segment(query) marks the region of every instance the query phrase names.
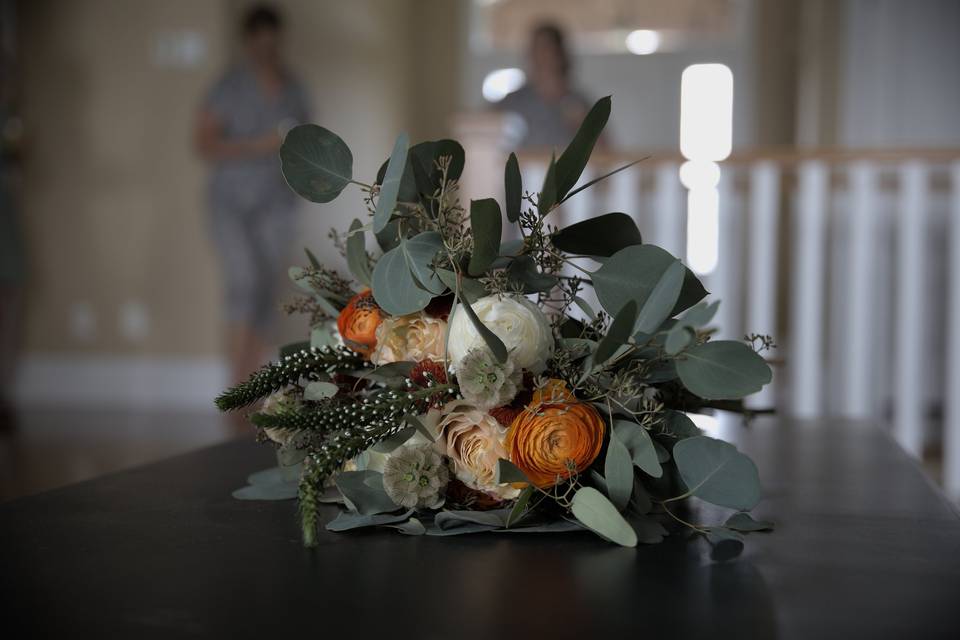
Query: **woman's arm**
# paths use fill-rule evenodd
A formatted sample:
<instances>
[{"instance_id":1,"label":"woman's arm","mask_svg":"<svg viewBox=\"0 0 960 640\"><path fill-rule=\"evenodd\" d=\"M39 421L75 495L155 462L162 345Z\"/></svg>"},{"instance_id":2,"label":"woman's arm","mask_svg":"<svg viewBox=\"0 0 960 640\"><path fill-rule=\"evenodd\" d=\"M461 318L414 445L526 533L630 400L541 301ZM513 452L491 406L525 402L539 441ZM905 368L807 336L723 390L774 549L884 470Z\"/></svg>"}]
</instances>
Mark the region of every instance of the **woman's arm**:
<instances>
[{"instance_id":1,"label":"woman's arm","mask_svg":"<svg viewBox=\"0 0 960 640\"><path fill-rule=\"evenodd\" d=\"M213 113L206 109L202 109L199 113L194 132L194 146L199 156L210 162L226 160L254 158L276 154L280 148L281 140L278 132L272 132L259 137L228 140L223 135L223 128L218 118Z\"/></svg>"}]
</instances>

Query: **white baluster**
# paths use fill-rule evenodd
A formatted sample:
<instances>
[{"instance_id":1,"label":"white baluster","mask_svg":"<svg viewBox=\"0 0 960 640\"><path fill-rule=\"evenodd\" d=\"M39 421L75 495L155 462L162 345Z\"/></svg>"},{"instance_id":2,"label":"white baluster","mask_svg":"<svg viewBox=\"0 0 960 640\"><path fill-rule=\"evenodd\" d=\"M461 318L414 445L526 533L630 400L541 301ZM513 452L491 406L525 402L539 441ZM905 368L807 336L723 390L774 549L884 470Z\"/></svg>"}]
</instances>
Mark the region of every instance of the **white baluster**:
<instances>
[{"instance_id":1,"label":"white baluster","mask_svg":"<svg viewBox=\"0 0 960 640\"><path fill-rule=\"evenodd\" d=\"M851 166L849 174L850 178L849 253L850 260L849 281L844 284L847 308L847 324L844 328L844 356L842 363L844 393L841 404L841 411L844 416L854 418L864 418L874 414L872 339L875 310L872 306L873 272L873 253L876 242L875 224L878 217L876 192L878 188L876 167L866 162L858 162Z\"/></svg>"},{"instance_id":2,"label":"white baluster","mask_svg":"<svg viewBox=\"0 0 960 640\"><path fill-rule=\"evenodd\" d=\"M776 295L780 185L779 167L771 161L763 161L754 165L750 172L751 203L748 243L749 277L747 302L748 316L746 329L751 332L776 336ZM770 383L761 392L746 399L748 406L757 408L773 406L775 399L774 384Z\"/></svg>"},{"instance_id":3,"label":"white baluster","mask_svg":"<svg viewBox=\"0 0 960 640\"><path fill-rule=\"evenodd\" d=\"M721 303L716 318L718 337L737 340L743 338L742 313L742 241L740 208L737 204L734 186L734 171L732 167L724 167L717 189L719 196L719 232L718 241L719 247L717 269L706 280L707 287Z\"/></svg>"},{"instance_id":4,"label":"white baluster","mask_svg":"<svg viewBox=\"0 0 960 640\"><path fill-rule=\"evenodd\" d=\"M684 208L680 205L685 201L678 175L678 165L671 163L666 163L658 166L656 170L654 211L655 219L655 243L678 258L684 259L686 253L685 248Z\"/></svg>"},{"instance_id":5,"label":"white baluster","mask_svg":"<svg viewBox=\"0 0 960 640\"><path fill-rule=\"evenodd\" d=\"M909 161L900 168L899 216L896 224L897 250L896 353L894 404L894 430L896 438L906 451L918 457L922 456L924 429L923 416L924 362L926 358L924 325L925 303L924 299L925 275L925 236L927 231L928 209L927 194L928 174L927 167L919 161Z\"/></svg>"},{"instance_id":6,"label":"white baluster","mask_svg":"<svg viewBox=\"0 0 960 640\"><path fill-rule=\"evenodd\" d=\"M822 403L822 369L824 266L826 256L825 243L825 222L829 173L826 165L817 161L807 161L800 166L798 181L798 205L794 220L795 238L793 280L791 308L792 327L790 365L792 389L792 410L794 415L806 418L820 416Z\"/></svg>"},{"instance_id":7,"label":"white baluster","mask_svg":"<svg viewBox=\"0 0 960 640\"><path fill-rule=\"evenodd\" d=\"M944 432L944 485L947 492L954 500L960 501L960 162L955 162L951 168L951 183L952 191L949 218L949 228L948 315L946 324L948 345L946 355L947 371L946 406Z\"/></svg>"},{"instance_id":8,"label":"white baluster","mask_svg":"<svg viewBox=\"0 0 960 640\"><path fill-rule=\"evenodd\" d=\"M618 173L608 178L609 186L605 211L598 213L622 212L632 217L637 224L643 236L644 242L656 242L650 232L651 226L649 218L643 215L640 188L640 171L633 168Z\"/></svg>"}]
</instances>

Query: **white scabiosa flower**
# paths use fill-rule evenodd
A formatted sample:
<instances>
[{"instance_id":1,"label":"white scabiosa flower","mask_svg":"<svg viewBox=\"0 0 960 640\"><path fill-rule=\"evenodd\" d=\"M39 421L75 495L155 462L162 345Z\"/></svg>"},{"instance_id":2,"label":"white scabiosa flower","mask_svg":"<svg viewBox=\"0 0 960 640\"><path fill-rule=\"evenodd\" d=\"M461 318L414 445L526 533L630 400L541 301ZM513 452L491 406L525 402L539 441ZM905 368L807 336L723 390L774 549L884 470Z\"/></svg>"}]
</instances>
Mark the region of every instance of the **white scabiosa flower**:
<instances>
[{"instance_id":1,"label":"white scabiosa flower","mask_svg":"<svg viewBox=\"0 0 960 640\"><path fill-rule=\"evenodd\" d=\"M391 454L385 464L383 472L383 486L390 499L400 506L407 508L418 508L435 509L440 507L444 501L443 491L449 481L449 471L441 455L432 445L412 446L403 445Z\"/></svg>"},{"instance_id":2,"label":"white scabiosa flower","mask_svg":"<svg viewBox=\"0 0 960 640\"><path fill-rule=\"evenodd\" d=\"M510 358L503 364L496 361L489 349L482 348L469 351L459 363L457 377L460 390L465 400L477 408L484 411L509 403L515 397L522 378L522 372L516 369Z\"/></svg>"},{"instance_id":3,"label":"white scabiosa flower","mask_svg":"<svg viewBox=\"0 0 960 640\"><path fill-rule=\"evenodd\" d=\"M493 332L504 343L515 370L519 371L525 369L537 373L541 373L553 351L554 341L550 325L546 317L537 305L522 297L492 295L479 299L471 307L481 322ZM460 364L468 353L475 349L486 349L485 343L468 316L458 305L452 312L449 327L449 353L455 371L459 372Z\"/></svg>"},{"instance_id":4,"label":"white scabiosa flower","mask_svg":"<svg viewBox=\"0 0 960 640\"><path fill-rule=\"evenodd\" d=\"M265 414L274 415L297 410L301 404L299 392L291 388L272 393L264 401L259 412ZM296 434L295 430L278 427L269 427L262 430L270 440L281 445L287 445Z\"/></svg>"}]
</instances>

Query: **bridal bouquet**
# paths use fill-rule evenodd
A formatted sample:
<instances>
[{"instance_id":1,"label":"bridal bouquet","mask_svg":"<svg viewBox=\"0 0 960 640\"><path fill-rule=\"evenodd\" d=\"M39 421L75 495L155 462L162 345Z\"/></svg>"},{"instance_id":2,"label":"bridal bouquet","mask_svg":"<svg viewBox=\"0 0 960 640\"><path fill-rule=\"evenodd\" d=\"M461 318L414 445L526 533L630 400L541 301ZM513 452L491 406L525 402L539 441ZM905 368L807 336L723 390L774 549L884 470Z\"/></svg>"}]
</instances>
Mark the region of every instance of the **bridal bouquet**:
<instances>
[{"instance_id":1,"label":"bridal bouquet","mask_svg":"<svg viewBox=\"0 0 960 640\"><path fill-rule=\"evenodd\" d=\"M704 435L686 414L707 408L742 409L741 399L771 381L771 370L758 352L770 345L767 336L751 336L742 341L713 340L708 325L719 304L702 302L708 292L689 269L663 249L644 243L631 216L611 212L559 229L551 225L551 213L581 191L630 165L577 186L612 107L607 97L592 108L569 146L550 162L543 184L525 191L515 154L506 162L504 208L492 197L460 204L457 183L464 166L464 150L452 139L410 145L402 134L372 185L354 179L351 151L339 136L317 125L302 125L289 132L280 153L283 174L293 191L315 203L329 203L351 184L360 188L367 213L344 233L330 232L349 265L350 278L319 263L308 249L309 264L289 271L304 295L286 307L310 315L311 340L284 347L279 358L216 399L221 410L237 410L262 401L250 418L296 476L296 490L272 496L298 497L305 545L316 545L322 502L341 502L340 514L324 525L330 532L384 525L408 534L447 535L491 531L563 531L587 529L624 546L661 541L669 522L684 524L716 546L740 551L743 533L771 528L747 515L761 497L755 464L732 445ZM678 503L692 497L733 510L724 524L691 524L677 513ZM258 497L256 473L242 497Z\"/></svg>"}]
</instances>

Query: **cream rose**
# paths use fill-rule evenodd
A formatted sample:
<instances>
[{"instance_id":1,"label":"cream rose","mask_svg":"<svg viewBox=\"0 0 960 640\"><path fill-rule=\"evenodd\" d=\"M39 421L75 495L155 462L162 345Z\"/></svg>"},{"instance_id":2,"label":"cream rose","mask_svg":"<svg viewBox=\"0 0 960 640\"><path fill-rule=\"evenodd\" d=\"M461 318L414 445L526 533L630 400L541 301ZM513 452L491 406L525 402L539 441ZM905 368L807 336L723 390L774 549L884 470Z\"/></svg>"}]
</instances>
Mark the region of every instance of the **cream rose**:
<instances>
[{"instance_id":1,"label":"cream rose","mask_svg":"<svg viewBox=\"0 0 960 640\"><path fill-rule=\"evenodd\" d=\"M405 316L391 317L384 319L376 330L377 346L370 358L373 363L379 365L402 361L412 361L416 362L424 360L443 361L447 323L443 320L420 313Z\"/></svg>"},{"instance_id":2,"label":"cream rose","mask_svg":"<svg viewBox=\"0 0 960 640\"><path fill-rule=\"evenodd\" d=\"M462 401L453 401L443 408L444 417L439 423L440 438L436 444L437 448L452 461L455 476L467 486L487 493L501 499L511 499L519 495L520 490L509 484L499 484L495 482L498 459L509 459L504 443L506 431L492 416Z\"/></svg>"},{"instance_id":3,"label":"cream rose","mask_svg":"<svg viewBox=\"0 0 960 640\"><path fill-rule=\"evenodd\" d=\"M538 306L523 297L499 296L494 295L482 298L472 304L472 308L482 323L501 339L508 351L510 360L516 370L526 369L536 373L542 372L553 350L554 342L549 322ZM476 348L486 348L485 343L467 315L458 305L451 314L449 334L449 354L456 371L467 353Z\"/></svg>"}]
</instances>

